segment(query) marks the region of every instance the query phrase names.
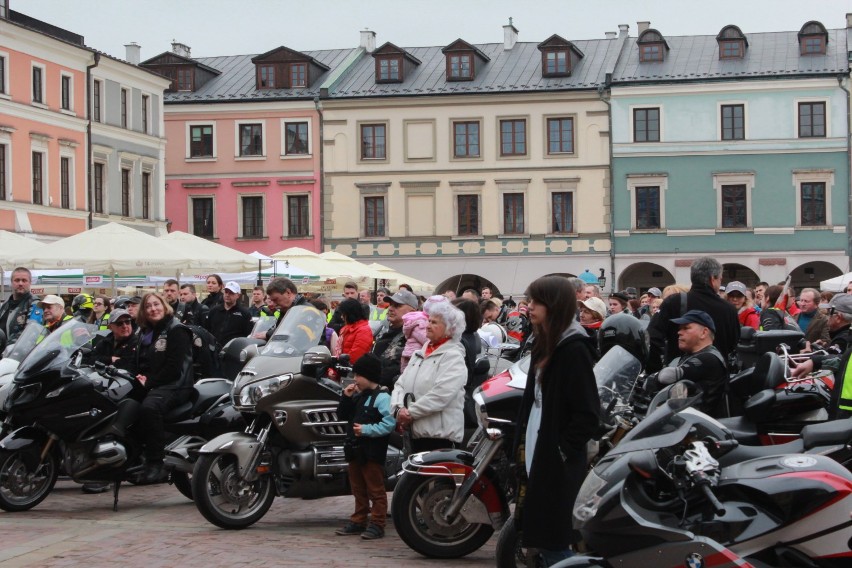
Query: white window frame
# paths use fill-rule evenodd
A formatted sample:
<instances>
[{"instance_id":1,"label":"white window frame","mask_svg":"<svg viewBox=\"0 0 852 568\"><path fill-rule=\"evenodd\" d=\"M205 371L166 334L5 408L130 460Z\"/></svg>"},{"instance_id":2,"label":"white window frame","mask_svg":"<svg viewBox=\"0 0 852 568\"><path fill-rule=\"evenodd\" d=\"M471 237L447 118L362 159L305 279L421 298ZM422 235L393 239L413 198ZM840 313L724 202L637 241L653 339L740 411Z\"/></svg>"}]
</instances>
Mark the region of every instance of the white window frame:
<instances>
[{"instance_id":1,"label":"white window frame","mask_svg":"<svg viewBox=\"0 0 852 568\"><path fill-rule=\"evenodd\" d=\"M10 132L4 129L0 128L0 144L6 145L6 197L5 201L13 201L13 196L12 171L14 166L13 155L13 146Z\"/></svg>"},{"instance_id":2,"label":"white window frame","mask_svg":"<svg viewBox=\"0 0 852 568\"><path fill-rule=\"evenodd\" d=\"M283 193L283 207L284 211L283 218L284 231L282 237L283 239L290 240L309 239L313 236L312 201L312 192L301 192ZM290 236L289 201L290 197L307 197L308 209L308 234L304 236Z\"/></svg>"},{"instance_id":3,"label":"white window frame","mask_svg":"<svg viewBox=\"0 0 852 568\"><path fill-rule=\"evenodd\" d=\"M313 125L312 118L308 117L291 117L289 118L282 118L280 121L281 145L281 153L280 158L289 160L296 159L303 159L313 157ZM307 154L287 154L286 151L287 144L286 127L288 123L307 123L308 138L307 143ZM265 151L266 140L264 136L264 149Z\"/></svg>"},{"instance_id":4,"label":"white window frame","mask_svg":"<svg viewBox=\"0 0 852 568\"><path fill-rule=\"evenodd\" d=\"M648 103L646 104L639 104L629 105L628 109L629 131L629 141L633 144L645 144L654 145L663 143L666 141L665 132L665 120L664 105L659 103ZM634 138L635 134L634 123L634 111L638 109L651 109L655 108L659 110L660 131L659 141L651 141L637 142Z\"/></svg>"},{"instance_id":5,"label":"white window frame","mask_svg":"<svg viewBox=\"0 0 852 568\"><path fill-rule=\"evenodd\" d=\"M728 173L713 173L713 187L716 194L716 229L722 231L744 231L753 229L752 213L753 207L753 190L755 182L755 174L752 172L732 172ZM723 228L723 221L722 188L729 185L745 185L747 194L746 228Z\"/></svg>"},{"instance_id":6,"label":"white window frame","mask_svg":"<svg viewBox=\"0 0 852 568\"><path fill-rule=\"evenodd\" d=\"M62 158L67 158L69 161L69 210L76 210L76 169L75 152L73 148L64 147L60 146L59 159L59 196L59 207L62 208L61 201L61 162Z\"/></svg>"},{"instance_id":7,"label":"white window frame","mask_svg":"<svg viewBox=\"0 0 852 568\"><path fill-rule=\"evenodd\" d=\"M120 125L121 117L121 97L119 100L119 126L127 130L133 130L133 115L132 92L132 88L121 85L119 90L120 98L122 92L126 92L126 101L127 111L126 113L127 125Z\"/></svg>"},{"instance_id":8,"label":"white window frame","mask_svg":"<svg viewBox=\"0 0 852 568\"><path fill-rule=\"evenodd\" d=\"M140 204L140 208L138 216L139 219L148 220L153 220L157 217L153 207L154 200L153 198L155 183L155 165L149 162L143 161L140 166L139 182ZM148 197L148 218L141 217L144 210L143 176L147 174L149 178Z\"/></svg>"},{"instance_id":9,"label":"white window frame","mask_svg":"<svg viewBox=\"0 0 852 568\"><path fill-rule=\"evenodd\" d=\"M5 59L3 82L5 89L4 91L0 91L0 98L7 99L7 100L11 99L10 90L10 81L9 68L11 63L9 53L5 51L0 51L0 58Z\"/></svg>"},{"instance_id":10,"label":"white window frame","mask_svg":"<svg viewBox=\"0 0 852 568\"><path fill-rule=\"evenodd\" d=\"M238 232L237 240L254 240L267 239L269 227L268 228L267 209L267 194L251 192L253 193L241 193L237 194ZM243 224L243 199L247 197L260 197L262 201L263 234L259 237L254 236L250 237L245 236Z\"/></svg>"},{"instance_id":11,"label":"white window frame","mask_svg":"<svg viewBox=\"0 0 852 568\"><path fill-rule=\"evenodd\" d=\"M821 170L793 170L792 179L795 191L795 229L809 229L829 227L833 227L832 216L832 188L835 182L835 175L834 170L825 169ZM805 226L801 224L801 183L825 183L826 189L826 224L823 226Z\"/></svg>"},{"instance_id":12,"label":"white window frame","mask_svg":"<svg viewBox=\"0 0 852 568\"><path fill-rule=\"evenodd\" d=\"M46 92L47 84L47 70L46 65L35 62L31 62L30 78L29 83L31 104L36 107L46 109L48 109ZM34 87L33 80L33 74L32 70L38 67L41 71L41 93L42 101L40 102L35 101L32 97Z\"/></svg>"},{"instance_id":13,"label":"white window frame","mask_svg":"<svg viewBox=\"0 0 852 568\"><path fill-rule=\"evenodd\" d=\"M831 138L832 134L831 125L831 101L829 97L820 97L803 97L794 99L793 111L794 127L795 136L797 140L825 140ZM799 107L800 103L823 103L825 107L825 137L801 137L799 129Z\"/></svg>"},{"instance_id":14,"label":"white window frame","mask_svg":"<svg viewBox=\"0 0 852 568\"><path fill-rule=\"evenodd\" d=\"M187 225L189 234L194 235L194 215L193 200L198 199L212 199L213 233L212 239L218 239L217 205L216 195L211 193L209 194L205 193L203 194L192 194L187 196Z\"/></svg>"},{"instance_id":15,"label":"white window frame","mask_svg":"<svg viewBox=\"0 0 852 568\"><path fill-rule=\"evenodd\" d=\"M743 100L726 100L724 101L717 101L716 135L716 140L717 140L723 143L732 143L748 141L750 139L749 124L749 106L747 101ZM722 106L743 105L744 137L742 140L732 139L734 140L723 140L722 135Z\"/></svg>"},{"instance_id":16,"label":"white window frame","mask_svg":"<svg viewBox=\"0 0 852 568\"><path fill-rule=\"evenodd\" d=\"M513 183L502 185L498 180L498 238L529 238L530 234L530 203L528 187L526 183ZM524 233L505 234L504 218L504 194L523 194L524 220Z\"/></svg>"},{"instance_id":17,"label":"white window frame","mask_svg":"<svg viewBox=\"0 0 852 568\"><path fill-rule=\"evenodd\" d=\"M74 75L63 71L60 71L60 112L73 116L76 116L74 94ZM67 109L62 108L62 87L63 79L67 77L69 80L69 108Z\"/></svg>"},{"instance_id":18,"label":"white window frame","mask_svg":"<svg viewBox=\"0 0 852 568\"><path fill-rule=\"evenodd\" d=\"M149 135L152 133L152 103L153 97L148 93L142 93L140 98L140 117L141 117L140 126L142 133ZM147 98L147 108L142 102ZM141 116L144 113L144 117Z\"/></svg>"},{"instance_id":19,"label":"white window frame","mask_svg":"<svg viewBox=\"0 0 852 568\"><path fill-rule=\"evenodd\" d=\"M32 197L32 153L38 152L42 154L42 206L47 207L51 205L50 186L50 157L48 140L31 135L30 140L29 171L30 171L28 189L28 198L27 202L34 205Z\"/></svg>"},{"instance_id":20,"label":"white window frame","mask_svg":"<svg viewBox=\"0 0 852 568\"><path fill-rule=\"evenodd\" d=\"M634 175L628 174L627 183L627 190L629 195L630 205L630 231L643 233L648 232L664 232L667 226L666 219L665 198L668 182L668 174L662 174ZM648 186L658 186L660 193L660 227L657 229L637 229L635 190L638 187L645 187Z\"/></svg>"},{"instance_id":21,"label":"white window frame","mask_svg":"<svg viewBox=\"0 0 852 568\"><path fill-rule=\"evenodd\" d=\"M266 119L249 119L247 120L238 120L234 122L234 160L241 161L266 160L267 156L267 134ZM240 130L242 125L253 125L260 124L261 128L262 142L261 155L256 155L244 156L240 155Z\"/></svg>"},{"instance_id":22,"label":"white window frame","mask_svg":"<svg viewBox=\"0 0 852 568\"><path fill-rule=\"evenodd\" d=\"M483 206L483 200L482 191L478 189L474 190L469 187L463 187L453 192L452 198L453 206L453 239L481 239L483 235L483 216L482 212ZM464 196L474 196L478 198L477 219L477 223L478 233L462 235L459 232L459 213L458 198Z\"/></svg>"},{"instance_id":23,"label":"white window frame","mask_svg":"<svg viewBox=\"0 0 852 568\"><path fill-rule=\"evenodd\" d=\"M547 236L556 238L568 235L574 235L578 234L577 227L577 209L577 200L578 192L576 188L547 188L547 216L546 220L547 226ZM572 218L571 222L573 231L557 233L552 232L553 226L552 222L553 218L553 202L552 198L554 193L567 193L571 194L572 206Z\"/></svg>"},{"instance_id":24,"label":"white window frame","mask_svg":"<svg viewBox=\"0 0 852 568\"><path fill-rule=\"evenodd\" d=\"M105 100L105 81L101 79L93 79L91 89L92 87L92 104L93 108L91 109L92 115L92 122L100 124L106 124L106 116L105 111L106 107ZM94 120L94 106L95 102L94 97L94 83L99 83L100 97L98 112L100 116L99 120Z\"/></svg>"},{"instance_id":25,"label":"white window frame","mask_svg":"<svg viewBox=\"0 0 852 568\"><path fill-rule=\"evenodd\" d=\"M207 120L203 121L187 121L185 128L185 161L193 162L216 161L218 156L217 143L217 121L213 120ZM191 128L194 126L212 126L212 157L191 157Z\"/></svg>"}]
</instances>

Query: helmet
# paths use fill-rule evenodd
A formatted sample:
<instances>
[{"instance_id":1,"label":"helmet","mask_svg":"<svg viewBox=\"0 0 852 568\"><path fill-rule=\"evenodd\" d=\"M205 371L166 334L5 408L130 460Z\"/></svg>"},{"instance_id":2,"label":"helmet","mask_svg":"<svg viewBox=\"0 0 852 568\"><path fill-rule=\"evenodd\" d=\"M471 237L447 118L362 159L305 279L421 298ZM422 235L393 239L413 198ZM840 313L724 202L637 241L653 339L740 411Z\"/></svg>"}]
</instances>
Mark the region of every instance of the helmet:
<instances>
[{"instance_id":1,"label":"helmet","mask_svg":"<svg viewBox=\"0 0 852 568\"><path fill-rule=\"evenodd\" d=\"M485 346L494 348L507 341L508 336L505 329L498 324L492 322L483 325L477 332Z\"/></svg>"},{"instance_id":2,"label":"helmet","mask_svg":"<svg viewBox=\"0 0 852 568\"><path fill-rule=\"evenodd\" d=\"M72 310L75 312L81 309L93 309L93 299L91 295L82 293L74 297L72 304Z\"/></svg>"},{"instance_id":3,"label":"helmet","mask_svg":"<svg viewBox=\"0 0 852 568\"><path fill-rule=\"evenodd\" d=\"M119 296L115 301L113 307L116 309L127 309L127 304L130 303L130 296Z\"/></svg>"},{"instance_id":4,"label":"helmet","mask_svg":"<svg viewBox=\"0 0 852 568\"><path fill-rule=\"evenodd\" d=\"M619 345L639 360L643 367L647 361L649 350L649 337L645 327L642 322L627 311L609 316L603 322L599 330L599 348L602 356L614 346Z\"/></svg>"}]
</instances>

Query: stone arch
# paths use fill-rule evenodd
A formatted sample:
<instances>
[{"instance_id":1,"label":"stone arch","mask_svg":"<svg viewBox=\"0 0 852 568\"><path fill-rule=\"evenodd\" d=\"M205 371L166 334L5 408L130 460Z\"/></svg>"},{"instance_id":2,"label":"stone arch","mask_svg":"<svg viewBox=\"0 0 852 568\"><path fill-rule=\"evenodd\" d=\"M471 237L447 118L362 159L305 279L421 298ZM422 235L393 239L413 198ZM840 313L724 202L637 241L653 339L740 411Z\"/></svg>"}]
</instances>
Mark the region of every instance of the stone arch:
<instances>
[{"instance_id":1,"label":"stone arch","mask_svg":"<svg viewBox=\"0 0 852 568\"><path fill-rule=\"evenodd\" d=\"M844 271L833 263L825 261L811 261L800 265L791 272L791 284L797 291L805 287L810 287L819 289L821 281L836 277L844 274Z\"/></svg>"},{"instance_id":2,"label":"stone arch","mask_svg":"<svg viewBox=\"0 0 852 568\"><path fill-rule=\"evenodd\" d=\"M480 291L483 287L487 287L491 288L493 296L502 297L501 293L497 286L490 280L477 274L465 273L455 275L448 278L441 282L435 289L435 294L442 294L449 290L455 292L458 297L463 291L470 288Z\"/></svg>"},{"instance_id":3,"label":"stone arch","mask_svg":"<svg viewBox=\"0 0 852 568\"><path fill-rule=\"evenodd\" d=\"M747 288L753 288L762 279L750 268L741 264L735 263L727 263L723 265L722 281L723 285L733 281L738 281L743 283Z\"/></svg>"},{"instance_id":4,"label":"stone arch","mask_svg":"<svg viewBox=\"0 0 852 568\"><path fill-rule=\"evenodd\" d=\"M616 290L623 290L629 287L636 288L638 292L642 293L652 287L656 287L661 290L667 286L675 283L675 278L666 268L657 264L648 262L641 262L632 264L622 271L617 280Z\"/></svg>"}]
</instances>

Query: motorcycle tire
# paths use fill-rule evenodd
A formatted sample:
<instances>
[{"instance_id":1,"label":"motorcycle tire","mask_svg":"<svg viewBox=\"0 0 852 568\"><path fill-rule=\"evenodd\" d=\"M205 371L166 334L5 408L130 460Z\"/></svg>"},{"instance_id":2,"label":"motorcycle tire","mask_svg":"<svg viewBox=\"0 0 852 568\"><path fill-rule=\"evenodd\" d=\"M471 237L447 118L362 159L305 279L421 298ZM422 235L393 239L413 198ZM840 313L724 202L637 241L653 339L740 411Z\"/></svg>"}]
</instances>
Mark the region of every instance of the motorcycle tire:
<instances>
[{"instance_id":1,"label":"motorcycle tire","mask_svg":"<svg viewBox=\"0 0 852 568\"><path fill-rule=\"evenodd\" d=\"M393 523L400 538L413 550L424 556L434 558L460 558L477 550L485 544L494 532L493 526L486 524L469 524L460 514L454 523L449 524L440 516L454 494L455 488L453 481L446 477L414 475L406 473L402 475L394 490L391 506Z\"/></svg>"},{"instance_id":2,"label":"motorcycle tire","mask_svg":"<svg viewBox=\"0 0 852 568\"><path fill-rule=\"evenodd\" d=\"M43 501L52 490L57 480L59 471L59 464L53 452L48 452L42 461L36 448L23 449L25 450L0 451L0 509L9 512L17 512L31 509Z\"/></svg>"},{"instance_id":3,"label":"motorcycle tire","mask_svg":"<svg viewBox=\"0 0 852 568\"><path fill-rule=\"evenodd\" d=\"M248 485L240 479L236 457L229 454L205 454L200 456L194 468L191 480L191 492L198 510L209 522L223 529L235 530L247 528L263 517L270 508L275 497L274 483L270 475L264 475Z\"/></svg>"},{"instance_id":4,"label":"motorcycle tire","mask_svg":"<svg viewBox=\"0 0 852 568\"><path fill-rule=\"evenodd\" d=\"M520 535L516 529L514 516L510 516L499 532L495 551L496 563L496 568L544 568L545 565L543 559L533 550L522 547L520 540ZM532 559L530 555L536 555Z\"/></svg>"},{"instance_id":5,"label":"motorcycle tire","mask_svg":"<svg viewBox=\"0 0 852 568\"><path fill-rule=\"evenodd\" d=\"M184 496L190 500L193 500L191 481L191 475L185 472L179 471L172 471L171 476L171 481L179 492Z\"/></svg>"}]
</instances>

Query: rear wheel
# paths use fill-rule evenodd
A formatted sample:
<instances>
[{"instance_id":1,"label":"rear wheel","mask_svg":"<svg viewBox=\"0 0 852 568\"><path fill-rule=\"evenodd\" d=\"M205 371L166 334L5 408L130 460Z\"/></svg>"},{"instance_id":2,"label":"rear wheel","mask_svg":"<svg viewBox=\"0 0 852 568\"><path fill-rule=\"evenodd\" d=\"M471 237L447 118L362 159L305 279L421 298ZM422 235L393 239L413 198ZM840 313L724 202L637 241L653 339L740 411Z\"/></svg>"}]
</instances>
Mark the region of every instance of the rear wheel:
<instances>
[{"instance_id":1,"label":"rear wheel","mask_svg":"<svg viewBox=\"0 0 852 568\"><path fill-rule=\"evenodd\" d=\"M449 477L425 476L406 473L401 478L394 490L391 507L394 525L401 539L411 548L424 556L438 558L457 558L468 555L482 547L493 533L493 527L489 524L468 523L460 514L453 523L447 522L443 514L455 493L455 485Z\"/></svg>"},{"instance_id":2,"label":"rear wheel","mask_svg":"<svg viewBox=\"0 0 852 568\"><path fill-rule=\"evenodd\" d=\"M253 524L265 515L271 506L275 496L272 477L266 474L251 482L246 482L240 476L236 457L229 454L215 455L205 454L200 456L194 468L191 480L191 493L198 509L209 522L224 529L243 529Z\"/></svg>"},{"instance_id":3,"label":"rear wheel","mask_svg":"<svg viewBox=\"0 0 852 568\"><path fill-rule=\"evenodd\" d=\"M23 511L31 509L45 499L55 485L58 475L58 464L54 453L48 452L42 461L37 448L31 447L23 450L5 451L0 451L0 509L11 512Z\"/></svg>"}]
</instances>

